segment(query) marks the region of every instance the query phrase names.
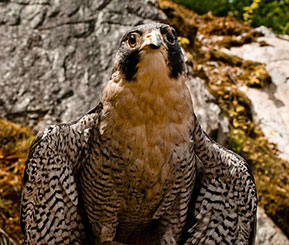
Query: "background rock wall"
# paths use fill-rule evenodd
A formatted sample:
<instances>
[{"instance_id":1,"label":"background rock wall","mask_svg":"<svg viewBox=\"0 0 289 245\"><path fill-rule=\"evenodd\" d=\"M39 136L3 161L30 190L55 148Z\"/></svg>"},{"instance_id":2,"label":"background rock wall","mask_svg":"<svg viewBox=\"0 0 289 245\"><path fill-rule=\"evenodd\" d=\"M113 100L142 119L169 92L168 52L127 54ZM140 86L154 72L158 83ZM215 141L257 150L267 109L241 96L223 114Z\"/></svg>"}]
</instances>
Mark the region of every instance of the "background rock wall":
<instances>
[{"instance_id":1,"label":"background rock wall","mask_svg":"<svg viewBox=\"0 0 289 245\"><path fill-rule=\"evenodd\" d=\"M113 57L118 45L121 35L132 26L153 21L162 21L166 18L157 8L156 1L128 1L104 0L66 0L62 1L54 0L16 0L0 2L0 45L1 49L0 56L0 116L17 122L31 126L37 129L44 124L50 123L71 121L82 115L98 103L103 86L110 76Z\"/></svg>"},{"instance_id":2,"label":"background rock wall","mask_svg":"<svg viewBox=\"0 0 289 245\"><path fill-rule=\"evenodd\" d=\"M265 213L263 209L259 207L257 211L257 224L258 222L257 231L255 245L289 245L289 241L288 239L283 233L270 219Z\"/></svg>"}]
</instances>

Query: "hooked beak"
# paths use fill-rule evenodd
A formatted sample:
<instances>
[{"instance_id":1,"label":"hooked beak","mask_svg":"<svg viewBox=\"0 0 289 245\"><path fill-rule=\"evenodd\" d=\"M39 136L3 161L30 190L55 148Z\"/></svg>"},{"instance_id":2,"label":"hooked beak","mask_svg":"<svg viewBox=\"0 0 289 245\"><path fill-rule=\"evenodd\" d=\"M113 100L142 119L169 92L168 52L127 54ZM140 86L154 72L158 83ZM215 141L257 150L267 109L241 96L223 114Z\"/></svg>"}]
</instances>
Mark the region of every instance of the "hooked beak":
<instances>
[{"instance_id":1,"label":"hooked beak","mask_svg":"<svg viewBox=\"0 0 289 245\"><path fill-rule=\"evenodd\" d=\"M161 47L162 41L160 34L157 31L153 30L145 36L144 40L140 48L140 50L142 50L146 48L146 47L150 47L152 49L159 49Z\"/></svg>"}]
</instances>

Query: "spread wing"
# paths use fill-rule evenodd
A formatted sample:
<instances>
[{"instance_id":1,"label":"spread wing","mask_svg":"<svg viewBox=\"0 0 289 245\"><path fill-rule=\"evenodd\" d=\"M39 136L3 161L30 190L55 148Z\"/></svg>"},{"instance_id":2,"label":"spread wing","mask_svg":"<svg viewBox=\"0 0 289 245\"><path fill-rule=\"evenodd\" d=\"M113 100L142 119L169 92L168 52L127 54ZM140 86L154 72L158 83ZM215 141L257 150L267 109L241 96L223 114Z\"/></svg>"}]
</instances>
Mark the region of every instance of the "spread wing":
<instances>
[{"instance_id":1,"label":"spread wing","mask_svg":"<svg viewBox=\"0 0 289 245\"><path fill-rule=\"evenodd\" d=\"M48 127L37 135L32 144L26 165L22 186L20 206L20 219L21 225L24 235L25 244L80 244L82 237L84 228L79 207L79 197L77 187L77 171L82 162L85 158L85 153L87 146L91 127L93 127L98 119L98 114L101 109L101 104L74 123L68 124L53 125Z\"/></svg>"},{"instance_id":2,"label":"spread wing","mask_svg":"<svg viewBox=\"0 0 289 245\"><path fill-rule=\"evenodd\" d=\"M231 151L230 151L214 142L201 128L198 123L192 134L192 139L194 146L194 150L199 160L197 164L197 169L196 194L193 194L189 218L191 222L187 241L186 244L254 244L256 224L257 197L254 179L247 164L243 158Z\"/></svg>"}]
</instances>

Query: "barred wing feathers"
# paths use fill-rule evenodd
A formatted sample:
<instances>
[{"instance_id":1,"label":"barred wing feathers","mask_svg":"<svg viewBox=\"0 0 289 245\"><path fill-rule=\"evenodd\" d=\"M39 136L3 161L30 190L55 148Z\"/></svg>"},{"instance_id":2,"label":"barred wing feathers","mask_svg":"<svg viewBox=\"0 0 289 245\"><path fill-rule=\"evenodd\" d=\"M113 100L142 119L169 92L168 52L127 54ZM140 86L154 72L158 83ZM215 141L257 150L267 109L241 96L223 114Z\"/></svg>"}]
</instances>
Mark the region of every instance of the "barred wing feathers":
<instances>
[{"instance_id":1,"label":"barred wing feathers","mask_svg":"<svg viewBox=\"0 0 289 245\"><path fill-rule=\"evenodd\" d=\"M197 169L197 179L196 184L198 187L198 193L192 197L192 205L190 208L191 212L190 216L193 221L189 230L189 238L185 244L254 244L256 228L256 220L257 198L254 179L247 164L243 158L221 146L209 138L197 123L192 138L195 152L198 158Z\"/></svg>"},{"instance_id":2,"label":"barred wing feathers","mask_svg":"<svg viewBox=\"0 0 289 245\"><path fill-rule=\"evenodd\" d=\"M53 125L48 127L37 135L32 144L26 165L23 182L20 205L20 213L21 227L25 235L24 240L25 244L80 244L83 236L83 230L84 228L79 210L79 198L75 176L76 171L84 159L90 130L94 125L97 119L97 114L101 104L93 110L74 123L68 124Z\"/></svg>"}]
</instances>

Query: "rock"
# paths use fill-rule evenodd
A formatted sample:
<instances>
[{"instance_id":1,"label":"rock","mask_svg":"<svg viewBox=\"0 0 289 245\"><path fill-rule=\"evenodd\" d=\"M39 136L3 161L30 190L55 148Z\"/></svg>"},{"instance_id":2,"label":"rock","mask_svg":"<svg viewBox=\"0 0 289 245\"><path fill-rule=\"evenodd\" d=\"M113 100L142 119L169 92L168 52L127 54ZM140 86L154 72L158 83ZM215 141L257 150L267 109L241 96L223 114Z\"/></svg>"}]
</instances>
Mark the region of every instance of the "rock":
<instances>
[{"instance_id":1,"label":"rock","mask_svg":"<svg viewBox=\"0 0 289 245\"><path fill-rule=\"evenodd\" d=\"M257 233L255 245L289 245L289 241L287 238L279 228L275 225L271 219L267 216L262 208L258 207L257 214Z\"/></svg>"},{"instance_id":2,"label":"rock","mask_svg":"<svg viewBox=\"0 0 289 245\"><path fill-rule=\"evenodd\" d=\"M15 1L5 1L0 3L0 43L2 52L0 58L1 65L0 70L0 116L10 120L30 126L37 130L47 124L75 120L97 104L103 87L108 80L111 72L113 58L121 35L133 25L154 21L165 21L165 16L157 7L157 1L136 1L132 2L127 0L120 2L116 0L84 1L78 0L52 1L19 0Z\"/></svg>"},{"instance_id":3,"label":"rock","mask_svg":"<svg viewBox=\"0 0 289 245\"><path fill-rule=\"evenodd\" d=\"M223 116L221 111L217 104L215 104L215 100L213 96L207 90L204 85L205 83L198 77L194 77L191 67L188 65L187 78L188 76L187 85L191 94L195 113L201 124L204 130L209 133L209 135L213 138L219 143L223 145L227 145L228 141L229 133L229 123L227 119Z\"/></svg>"},{"instance_id":4,"label":"rock","mask_svg":"<svg viewBox=\"0 0 289 245\"><path fill-rule=\"evenodd\" d=\"M38 130L49 124L61 122L68 122L76 119L98 104L103 87L108 80L111 73L113 59L121 35L132 26L153 21L164 22L168 21L165 14L158 9L158 4L156 0L137 1L130 1L106 0L93 1L69 0L62 1L52 0L18 0L0 2L0 45L2 49L0 60L0 116L15 122L24 124ZM208 133L218 138L219 126L228 124L219 123L219 118L223 118L219 109L208 92L204 88L201 80L194 80L190 72L188 80L195 102L195 109Z\"/></svg>"},{"instance_id":5,"label":"rock","mask_svg":"<svg viewBox=\"0 0 289 245\"><path fill-rule=\"evenodd\" d=\"M278 149L280 152L280 157L288 161L289 161L289 128L288 124L289 118L289 66L289 37L285 35L281 37L279 37L265 27L260 27L255 30L262 32L264 36L257 39L258 42L247 44L240 47L231 48L229 52L247 60L252 60L266 64L266 69L272 78L272 82L269 86L262 89L258 88L253 88L243 87L241 88L252 102L252 111L254 112L257 122L260 124L265 135L270 141L276 144Z\"/></svg>"}]
</instances>

